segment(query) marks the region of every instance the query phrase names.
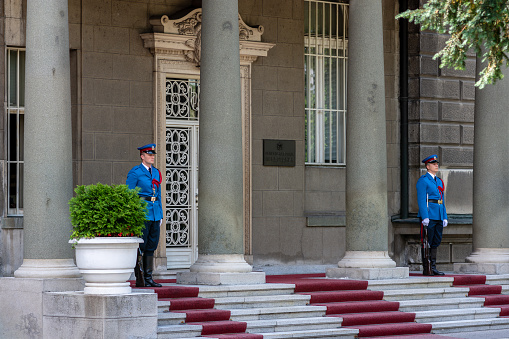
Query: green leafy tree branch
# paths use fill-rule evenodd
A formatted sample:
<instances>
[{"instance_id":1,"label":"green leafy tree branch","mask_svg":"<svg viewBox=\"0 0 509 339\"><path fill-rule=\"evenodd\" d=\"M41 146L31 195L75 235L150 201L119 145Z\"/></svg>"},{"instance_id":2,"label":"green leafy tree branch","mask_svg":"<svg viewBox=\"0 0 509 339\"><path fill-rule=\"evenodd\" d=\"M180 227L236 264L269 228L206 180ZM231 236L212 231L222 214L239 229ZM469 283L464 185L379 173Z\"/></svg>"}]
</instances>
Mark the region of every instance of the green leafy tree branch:
<instances>
[{"instance_id":1,"label":"green leafy tree branch","mask_svg":"<svg viewBox=\"0 0 509 339\"><path fill-rule=\"evenodd\" d=\"M450 37L442 50L435 54L434 59L441 58L441 68L448 67L461 70L465 69L465 62L468 50L473 49L478 56L480 56L485 67L479 73L479 79L475 85L482 89L486 84L493 84L504 77L501 68L509 65L509 59L507 55L509 44L509 2L505 0L429 0L421 9L408 10L400 14L395 18L405 18L412 22L421 25L421 30L428 30L435 31L441 34L450 33Z\"/></svg>"}]
</instances>

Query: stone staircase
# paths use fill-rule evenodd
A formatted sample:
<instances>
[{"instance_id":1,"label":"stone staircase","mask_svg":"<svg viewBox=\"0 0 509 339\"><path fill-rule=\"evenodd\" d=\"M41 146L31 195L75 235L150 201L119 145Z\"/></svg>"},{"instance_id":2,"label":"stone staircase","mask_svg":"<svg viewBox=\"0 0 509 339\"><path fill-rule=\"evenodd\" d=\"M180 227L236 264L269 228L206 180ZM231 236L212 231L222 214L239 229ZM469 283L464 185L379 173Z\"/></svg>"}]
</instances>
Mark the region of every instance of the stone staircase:
<instances>
[{"instance_id":1,"label":"stone staircase","mask_svg":"<svg viewBox=\"0 0 509 339\"><path fill-rule=\"evenodd\" d=\"M294 284L260 284L253 285L199 286L199 298L211 298L215 300L214 309L219 310L231 310L230 320L247 322L247 333L261 334L265 338L356 338L359 329L341 327L343 321L341 317L325 316L327 306L309 305L311 296L304 294L294 294ZM452 287L454 278L446 277L412 277L405 279L369 281L368 290L384 292L383 300L399 302L399 311L416 313L415 323L431 324L433 333L440 334L465 331L475 331L501 329L509 329L509 318L500 317L500 308L483 306L486 299L482 296L469 296L469 286ZM183 339L201 337L202 325L186 324L186 313L168 312L172 301L158 301L158 338L179 338ZM509 275L487 276L486 284L502 285L502 294L509 294ZM221 338L221 335L207 337ZM236 338L242 338L239 334Z\"/></svg>"}]
</instances>

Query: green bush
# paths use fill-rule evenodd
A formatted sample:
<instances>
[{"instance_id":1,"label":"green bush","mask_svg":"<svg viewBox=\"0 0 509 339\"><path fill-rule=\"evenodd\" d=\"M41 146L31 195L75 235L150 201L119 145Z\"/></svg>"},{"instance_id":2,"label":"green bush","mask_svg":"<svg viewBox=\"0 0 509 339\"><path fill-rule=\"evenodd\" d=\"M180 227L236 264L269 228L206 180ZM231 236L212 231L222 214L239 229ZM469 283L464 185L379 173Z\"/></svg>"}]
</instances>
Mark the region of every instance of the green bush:
<instances>
[{"instance_id":1,"label":"green bush","mask_svg":"<svg viewBox=\"0 0 509 339\"><path fill-rule=\"evenodd\" d=\"M127 185L106 185L99 183L95 185L86 185L78 186L75 190L76 196L69 200L71 220L73 227L71 233L71 239L102 237L109 237L136 236L141 237L147 210L146 211L147 202L140 198L138 195L139 188L133 189L129 189Z\"/></svg>"}]
</instances>

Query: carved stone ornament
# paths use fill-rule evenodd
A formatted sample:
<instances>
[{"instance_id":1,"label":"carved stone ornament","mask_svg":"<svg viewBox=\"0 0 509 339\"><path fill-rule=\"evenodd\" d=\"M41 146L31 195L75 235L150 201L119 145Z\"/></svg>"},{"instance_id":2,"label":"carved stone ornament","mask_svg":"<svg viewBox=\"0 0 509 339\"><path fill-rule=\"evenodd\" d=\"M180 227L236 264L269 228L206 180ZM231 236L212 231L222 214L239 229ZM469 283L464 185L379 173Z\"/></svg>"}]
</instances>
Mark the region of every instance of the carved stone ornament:
<instances>
[{"instance_id":1,"label":"carved stone ornament","mask_svg":"<svg viewBox=\"0 0 509 339\"><path fill-rule=\"evenodd\" d=\"M170 20L168 16L165 15L151 19L150 22L153 26L154 33L174 34L181 36L186 36L190 37L183 42L187 49L183 51L186 60L194 63L199 66L201 59L201 31L202 11L201 7L193 10L183 17L175 20ZM239 40L249 42L261 42L261 37L264 30L263 26L251 27L246 24L239 14ZM273 45L266 49L270 49Z\"/></svg>"}]
</instances>

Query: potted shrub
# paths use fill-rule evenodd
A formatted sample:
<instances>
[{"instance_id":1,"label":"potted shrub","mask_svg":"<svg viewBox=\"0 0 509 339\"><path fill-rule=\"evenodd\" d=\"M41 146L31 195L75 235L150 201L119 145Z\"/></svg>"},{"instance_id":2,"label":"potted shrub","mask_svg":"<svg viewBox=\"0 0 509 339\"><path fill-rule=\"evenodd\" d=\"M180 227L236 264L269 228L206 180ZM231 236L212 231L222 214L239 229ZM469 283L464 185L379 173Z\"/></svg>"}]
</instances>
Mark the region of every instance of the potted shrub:
<instances>
[{"instance_id":1,"label":"potted shrub","mask_svg":"<svg viewBox=\"0 0 509 339\"><path fill-rule=\"evenodd\" d=\"M69 200L71 220L73 227L70 241L76 249L76 263L86 283L84 291L87 294L124 294L132 292L128 280L135 266L138 246L143 241L141 237L145 219L147 202L138 197L138 189L132 190L125 185L107 185L99 184L78 186L75 190L76 196Z\"/></svg>"}]
</instances>

